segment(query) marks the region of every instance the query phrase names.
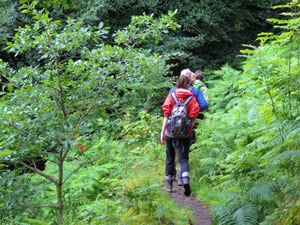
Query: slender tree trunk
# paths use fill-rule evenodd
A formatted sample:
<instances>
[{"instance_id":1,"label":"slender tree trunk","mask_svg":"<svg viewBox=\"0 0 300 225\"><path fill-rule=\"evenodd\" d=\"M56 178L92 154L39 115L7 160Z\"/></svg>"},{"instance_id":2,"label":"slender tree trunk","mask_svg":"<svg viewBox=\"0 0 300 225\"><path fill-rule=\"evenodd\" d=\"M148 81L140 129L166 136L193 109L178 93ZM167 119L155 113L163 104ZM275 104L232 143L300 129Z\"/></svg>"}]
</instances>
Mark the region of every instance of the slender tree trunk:
<instances>
[{"instance_id":1,"label":"slender tree trunk","mask_svg":"<svg viewBox=\"0 0 300 225\"><path fill-rule=\"evenodd\" d=\"M62 190L62 185L58 183L56 184L57 200L57 216L58 224L63 224L63 207Z\"/></svg>"},{"instance_id":2,"label":"slender tree trunk","mask_svg":"<svg viewBox=\"0 0 300 225\"><path fill-rule=\"evenodd\" d=\"M62 156L63 156L62 152L61 150L60 157L58 164L58 179L56 184L57 200L57 216L58 224L63 224L63 212L64 208L63 201L62 187L63 183L63 163L64 161Z\"/></svg>"},{"instance_id":3,"label":"slender tree trunk","mask_svg":"<svg viewBox=\"0 0 300 225\"><path fill-rule=\"evenodd\" d=\"M61 148L59 153L58 166L58 179L56 184L57 198L57 212L58 216L57 220L59 225L62 225L64 221L63 220L64 209L62 188L63 184L63 168L65 157L67 156L69 148L68 149L64 154L63 149L64 148ZM62 85L61 75L59 67L60 63L58 57L56 57L56 64L55 62L56 67L56 71L58 76L59 86L58 94L59 100L58 100L60 107L60 109L65 120L64 121L61 132L65 134L65 131L64 126L66 122L67 114L65 107L64 95L64 91Z\"/></svg>"}]
</instances>

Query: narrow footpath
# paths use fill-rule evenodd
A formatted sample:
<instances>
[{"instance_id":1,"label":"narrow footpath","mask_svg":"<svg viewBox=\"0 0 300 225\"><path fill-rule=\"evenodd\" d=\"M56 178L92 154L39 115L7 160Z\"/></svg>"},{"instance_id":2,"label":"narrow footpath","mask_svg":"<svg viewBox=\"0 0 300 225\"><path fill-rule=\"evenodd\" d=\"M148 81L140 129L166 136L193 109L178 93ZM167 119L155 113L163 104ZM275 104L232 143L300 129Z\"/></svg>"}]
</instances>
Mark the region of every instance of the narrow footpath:
<instances>
[{"instance_id":1,"label":"narrow footpath","mask_svg":"<svg viewBox=\"0 0 300 225\"><path fill-rule=\"evenodd\" d=\"M195 220L190 222L190 225L211 225L212 221L212 218L207 208L201 204L193 194L189 197L184 196L183 192L184 192L183 186L178 186L176 181L175 183L174 181L172 193L169 193L170 198L182 207L184 207L188 208L193 211L194 219Z\"/></svg>"}]
</instances>

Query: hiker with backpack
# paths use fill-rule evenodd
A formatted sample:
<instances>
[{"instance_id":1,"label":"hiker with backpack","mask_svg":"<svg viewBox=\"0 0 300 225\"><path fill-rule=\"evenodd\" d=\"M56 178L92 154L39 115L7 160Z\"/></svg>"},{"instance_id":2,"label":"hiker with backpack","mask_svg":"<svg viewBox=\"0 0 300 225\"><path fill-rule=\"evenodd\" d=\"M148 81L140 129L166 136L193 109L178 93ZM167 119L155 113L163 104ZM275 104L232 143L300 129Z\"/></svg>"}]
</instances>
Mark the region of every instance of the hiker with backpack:
<instances>
[{"instance_id":1,"label":"hiker with backpack","mask_svg":"<svg viewBox=\"0 0 300 225\"><path fill-rule=\"evenodd\" d=\"M200 89L194 87L193 84L196 79L196 75L188 68L181 70L181 75L185 75L189 77L190 78L190 82L189 89L193 94L196 98L202 112L207 109L208 109L208 104L203 95ZM194 144L196 141L196 135L194 129L190 137L190 145ZM169 92L169 94L170 94L176 90L176 86L172 88L171 88ZM198 117L199 119L203 119L204 117L204 116L201 112ZM199 125L198 124L197 122L194 128L195 128Z\"/></svg>"},{"instance_id":2,"label":"hiker with backpack","mask_svg":"<svg viewBox=\"0 0 300 225\"><path fill-rule=\"evenodd\" d=\"M196 76L191 70L187 68L182 70L180 75L184 75L184 74L190 78L190 82L189 89L193 94L196 98L199 105L201 109L201 111L203 111L208 108L208 104L203 95L203 94L200 89L194 87L193 84L193 77ZM170 94L176 90L176 87L174 87L170 89L169 94Z\"/></svg>"},{"instance_id":3,"label":"hiker with backpack","mask_svg":"<svg viewBox=\"0 0 300 225\"><path fill-rule=\"evenodd\" d=\"M183 71L176 82L176 89L169 93L162 107L164 118L162 126L160 141L166 145L166 186L168 191L171 192L172 190L173 181L176 175L176 167L175 163L176 149L178 149L178 159L180 166L180 179L181 177L184 188L184 193L186 196L190 196L191 192L189 176L189 158L190 136L192 132L195 119L199 115L200 108L196 98L189 89L190 85L190 76Z\"/></svg>"},{"instance_id":4,"label":"hiker with backpack","mask_svg":"<svg viewBox=\"0 0 300 225\"><path fill-rule=\"evenodd\" d=\"M203 96L207 103L208 103L208 88L206 84L204 82L204 76L202 71L200 70L196 70L195 73L195 79L193 83L193 86L198 89L200 89L203 95Z\"/></svg>"}]
</instances>

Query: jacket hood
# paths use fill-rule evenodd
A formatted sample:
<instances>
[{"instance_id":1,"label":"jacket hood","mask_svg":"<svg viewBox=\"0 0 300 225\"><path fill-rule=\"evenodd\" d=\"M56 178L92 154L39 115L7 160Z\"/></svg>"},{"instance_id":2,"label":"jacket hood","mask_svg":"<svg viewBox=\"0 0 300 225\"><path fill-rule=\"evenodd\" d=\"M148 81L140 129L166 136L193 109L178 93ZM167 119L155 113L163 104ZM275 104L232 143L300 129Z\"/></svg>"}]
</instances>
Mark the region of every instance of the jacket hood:
<instances>
[{"instance_id":1,"label":"jacket hood","mask_svg":"<svg viewBox=\"0 0 300 225\"><path fill-rule=\"evenodd\" d=\"M176 96L180 101L181 102L187 98L188 96L192 96L193 94L190 90L186 89L179 88L175 90L175 94Z\"/></svg>"}]
</instances>

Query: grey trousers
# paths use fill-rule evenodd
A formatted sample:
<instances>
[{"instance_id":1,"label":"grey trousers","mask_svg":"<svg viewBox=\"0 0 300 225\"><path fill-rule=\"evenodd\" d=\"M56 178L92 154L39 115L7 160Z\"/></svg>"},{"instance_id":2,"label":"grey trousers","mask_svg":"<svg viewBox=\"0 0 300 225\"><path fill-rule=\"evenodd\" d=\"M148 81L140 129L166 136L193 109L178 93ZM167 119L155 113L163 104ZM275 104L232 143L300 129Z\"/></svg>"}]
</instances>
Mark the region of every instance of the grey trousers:
<instances>
[{"instance_id":1,"label":"grey trousers","mask_svg":"<svg viewBox=\"0 0 300 225\"><path fill-rule=\"evenodd\" d=\"M183 172L189 172L189 155L190 139L189 137L185 139L176 139L165 136L166 150L166 176L170 175L171 176L175 176L176 174L176 166L175 161L176 153L176 149L178 149L178 161L180 165L180 177Z\"/></svg>"}]
</instances>

